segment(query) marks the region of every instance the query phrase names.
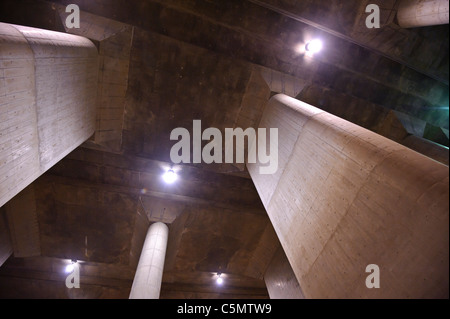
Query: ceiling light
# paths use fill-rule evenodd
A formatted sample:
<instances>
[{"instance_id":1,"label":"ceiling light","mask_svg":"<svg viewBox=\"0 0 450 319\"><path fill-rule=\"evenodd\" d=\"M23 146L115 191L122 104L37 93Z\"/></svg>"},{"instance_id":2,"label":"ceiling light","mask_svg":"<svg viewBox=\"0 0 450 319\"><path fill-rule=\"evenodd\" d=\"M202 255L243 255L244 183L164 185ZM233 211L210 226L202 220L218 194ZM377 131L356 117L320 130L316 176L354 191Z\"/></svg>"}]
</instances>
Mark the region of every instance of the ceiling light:
<instances>
[{"instance_id":1,"label":"ceiling light","mask_svg":"<svg viewBox=\"0 0 450 319\"><path fill-rule=\"evenodd\" d=\"M221 273L216 274L218 275L218 279L217 277L216 282L218 285L222 285L223 283L223 278L221 278Z\"/></svg>"},{"instance_id":2,"label":"ceiling light","mask_svg":"<svg viewBox=\"0 0 450 319\"><path fill-rule=\"evenodd\" d=\"M67 273L72 273L74 271L75 267L75 266L77 262L76 260L72 260L70 264L66 266L65 271Z\"/></svg>"},{"instance_id":3,"label":"ceiling light","mask_svg":"<svg viewBox=\"0 0 450 319\"><path fill-rule=\"evenodd\" d=\"M173 171L175 170L170 169L162 175L163 179L167 184L171 184L177 180L177 174Z\"/></svg>"},{"instance_id":4,"label":"ceiling light","mask_svg":"<svg viewBox=\"0 0 450 319\"><path fill-rule=\"evenodd\" d=\"M66 273L70 273L73 272L74 268L74 265L72 264L70 264L66 266L65 271Z\"/></svg>"},{"instance_id":5,"label":"ceiling light","mask_svg":"<svg viewBox=\"0 0 450 319\"><path fill-rule=\"evenodd\" d=\"M323 46L322 41L318 39L314 39L306 44L305 49L307 51L313 53L317 53L321 50Z\"/></svg>"}]
</instances>

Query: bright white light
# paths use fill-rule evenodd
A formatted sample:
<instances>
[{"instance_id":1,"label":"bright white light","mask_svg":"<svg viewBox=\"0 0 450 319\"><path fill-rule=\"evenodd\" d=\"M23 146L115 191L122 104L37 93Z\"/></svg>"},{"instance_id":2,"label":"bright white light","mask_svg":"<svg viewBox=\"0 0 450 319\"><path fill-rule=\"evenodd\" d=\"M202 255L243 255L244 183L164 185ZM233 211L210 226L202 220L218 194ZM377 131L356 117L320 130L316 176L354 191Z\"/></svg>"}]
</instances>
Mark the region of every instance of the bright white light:
<instances>
[{"instance_id":1,"label":"bright white light","mask_svg":"<svg viewBox=\"0 0 450 319\"><path fill-rule=\"evenodd\" d=\"M313 53L317 53L321 50L323 46L322 41L318 39L315 39L307 43L305 47L306 51Z\"/></svg>"},{"instance_id":2,"label":"bright white light","mask_svg":"<svg viewBox=\"0 0 450 319\"><path fill-rule=\"evenodd\" d=\"M74 270L74 264L72 263L68 265L67 265L65 269L65 272L68 273L72 273Z\"/></svg>"},{"instance_id":3,"label":"bright white light","mask_svg":"<svg viewBox=\"0 0 450 319\"><path fill-rule=\"evenodd\" d=\"M177 176L175 172L171 169L169 170L163 175L163 179L167 184L171 184L177 180Z\"/></svg>"},{"instance_id":4,"label":"bright white light","mask_svg":"<svg viewBox=\"0 0 450 319\"><path fill-rule=\"evenodd\" d=\"M78 265L78 261L76 260L71 260L71 263L66 266L65 268L65 272L68 273L72 273Z\"/></svg>"},{"instance_id":5,"label":"bright white light","mask_svg":"<svg viewBox=\"0 0 450 319\"><path fill-rule=\"evenodd\" d=\"M217 275L216 284L218 285L222 285L223 283L222 273L218 272Z\"/></svg>"}]
</instances>

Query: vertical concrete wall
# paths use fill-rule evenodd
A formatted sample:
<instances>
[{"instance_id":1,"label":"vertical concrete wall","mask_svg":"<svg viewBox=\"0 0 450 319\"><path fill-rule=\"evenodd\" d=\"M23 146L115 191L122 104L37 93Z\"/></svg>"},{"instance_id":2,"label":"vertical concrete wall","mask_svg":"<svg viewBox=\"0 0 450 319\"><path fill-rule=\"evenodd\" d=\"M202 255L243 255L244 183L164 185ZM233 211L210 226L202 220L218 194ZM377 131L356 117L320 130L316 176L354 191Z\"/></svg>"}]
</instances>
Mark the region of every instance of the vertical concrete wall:
<instances>
[{"instance_id":1,"label":"vertical concrete wall","mask_svg":"<svg viewBox=\"0 0 450 319\"><path fill-rule=\"evenodd\" d=\"M449 172L448 167L379 135L290 97L281 94L270 98L259 127L279 128L279 167L275 175L259 175L259 164L247 164L248 168L284 250L306 298L435 298L448 297L449 241ZM380 269L380 288L366 288L366 266L370 264L377 264Z\"/></svg>"},{"instance_id":2,"label":"vertical concrete wall","mask_svg":"<svg viewBox=\"0 0 450 319\"><path fill-rule=\"evenodd\" d=\"M95 46L87 39L77 36L21 26L0 23L0 206L2 206L40 175L89 138L95 131L95 106L97 90L98 54Z\"/></svg>"}]
</instances>

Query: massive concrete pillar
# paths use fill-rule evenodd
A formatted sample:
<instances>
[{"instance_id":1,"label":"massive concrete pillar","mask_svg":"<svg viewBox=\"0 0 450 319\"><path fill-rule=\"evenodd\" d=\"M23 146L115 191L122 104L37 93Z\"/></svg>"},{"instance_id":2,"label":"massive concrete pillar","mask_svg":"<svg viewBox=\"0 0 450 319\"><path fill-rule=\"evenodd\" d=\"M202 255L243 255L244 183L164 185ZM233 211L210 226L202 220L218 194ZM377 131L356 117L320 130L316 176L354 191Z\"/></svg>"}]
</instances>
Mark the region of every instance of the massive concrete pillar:
<instances>
[{"instance_id":1,"label":"massive concrete pillar","mask_svg":"<svg viewBox=\"0 0 450 319\"><path fill-rule=\"evenodd\" d=\"M306 298L448 298L449 282L449 171L448 167L386 138L293 98L280 94L271 98L265 110L260 124L260 128L279 128L278 169L275 174L261 175L258 168L264 164L246 164L289 261ZM366 273L366 266L376 263L380 270L380 288L367 288L366 278L377 273Z\"/></svg>"},{"instance_id":2,"label":"massive concrete pillar","mask_svg":"<svg viewBox=\"0 0 450 319\"><path fill-rule=\"evenodd\" d=\"M281 246L280 246L273 257L264 274L264 279L270 299L304 299L304 296L300 286L289 262Z\"/></svg>"},{"instance_id":3,"label":"massive concrete pillar","mask_svg":"<svg viewBox=\"0 0 450 319\"><path fill-rule=\"evenodd\" d=\"M0 23L0 207L12 198L43 173L86 140L94 133L95 126L98 62L98 54L95 45L86 38L73 35L15 25Z\"/></svg>"},{"instance_id":4,"label":"massive concrete pillar","mask_svg":"<svg viewBox=\"0 0 450 319\"><path fill-rule=\"evenodd\" d=\"M397 15L398 24L403 28L407 28L447 24L449 23L449 0L402 0L399 5Z\"/></svg>"},{"instance_id":5,"label":"massive concrete pillar","mask_svg":"<svg viewBox=\"0 0 450 319\"><path fill-rule=\"evenodd\" d=\"M159 299L165 259L168 237L168 228L164 223L156 222L149 227L136 271L129 298L132 299Z\"/></svg>"},{"instance_id":6,"label":"massive concrete pillar","mask_svg":"<svg viewBox=\"0 0 450 319\"><path fill-rule=\"evenodd\" d=\"M34 188L32 183L4 205L4 210L6 214L6 218L14 254L14 257L28 257L41 256L39 229L37 206Z\"/></svg>"},{"instance_id":7,"label":"massive concrete pillar","mask_svg":"<svg viewBox=\"0 0 450 319\"><path fill-rule=\"evenodd\" d=\"M6 260L12 255L13 251L13 249L10 237L10 232L7 224L6 215L4 209L0 208L0 268Z\"/></svg>"}]
</instances>

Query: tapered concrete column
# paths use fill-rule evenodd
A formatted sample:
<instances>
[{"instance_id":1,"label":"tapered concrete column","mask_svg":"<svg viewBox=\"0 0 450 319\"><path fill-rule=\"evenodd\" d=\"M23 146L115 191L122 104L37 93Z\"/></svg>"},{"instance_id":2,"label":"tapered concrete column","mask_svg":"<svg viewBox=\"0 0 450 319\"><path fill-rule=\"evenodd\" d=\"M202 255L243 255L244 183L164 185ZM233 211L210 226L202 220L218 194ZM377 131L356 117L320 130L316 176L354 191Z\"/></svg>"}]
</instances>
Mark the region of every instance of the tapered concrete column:
<instances>
[{"instance_id":1,"label":"tapered concrete column","mask_svg":"<svg viewBox=\"0 0 450 319\"><path fill-rule=\"evenodd\" d=\"M298 100L280 94L271 98L265 110L259 128L278 128L278 171L269 175L260 174L259 167L267 164L247 164L251 176L302 290L306 298L449 298L449 171L448 167L395 142ZM380 288L366 287L367 265L377 264L380 271Z\"/></svg>"},{"instance_id":2,"label":"tapered concrete column","mask_svg":"<svg viewBox=\"0 0 450 319\"><path fill-rule=\"evenodd\" d=\"M400 3L397 14L398 23L401 27L406 28L428 26L445 24L449 23L449 0L402 0Z\"/></svg>"},{"instance_id":3,"label":"tapered concrete column","mask_svg":"<svg viewBox=\"0 0 450 319\"><path fill-rule=\"evenodd\" d=\"M264 274L264 279L270 299L304 299L304 296L289 262L282 248L279 247L267 268Z\"/></svg>"},{"instance_id":4,"label":"tapered concrete column","mask_svg":"<svg viewBox=\"0 0 450 319\"><path fill-rule=\"evenodd\" d=\"M22 26L0 23L0 207L16 195L38 177L86 140L95 132L98 62L98 53L94 44L89 40L79 36Z\"/></svg>"},{"instance_id":5,"label":"tapered concrete column","mask_svg":"<svg viewBox=\"0 0 450 319\"><path fill-rule=\"evenodd\" d=\"M164 266L165 257L168 237L168 228L164 223L158 222L153 224L149 227L139 261L129 297L131 299L159 299Z\"/></svg>"}]
</instances>

